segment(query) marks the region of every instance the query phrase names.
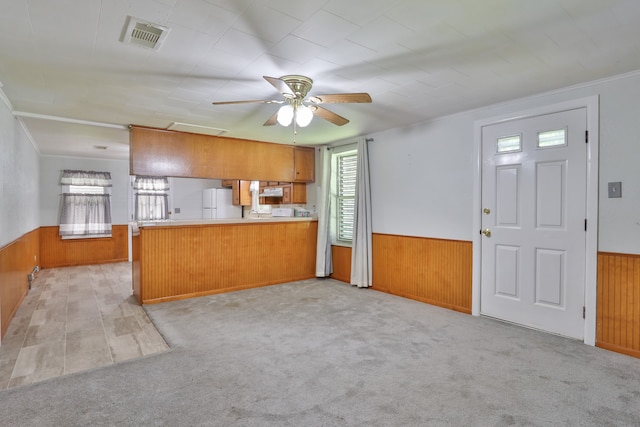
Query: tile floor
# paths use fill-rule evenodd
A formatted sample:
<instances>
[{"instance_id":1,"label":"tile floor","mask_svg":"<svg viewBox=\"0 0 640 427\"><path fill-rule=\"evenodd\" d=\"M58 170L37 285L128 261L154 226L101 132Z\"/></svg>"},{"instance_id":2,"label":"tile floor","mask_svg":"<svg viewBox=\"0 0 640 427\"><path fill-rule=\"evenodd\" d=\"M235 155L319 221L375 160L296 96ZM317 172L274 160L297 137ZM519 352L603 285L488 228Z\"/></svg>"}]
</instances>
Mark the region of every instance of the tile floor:
<instances>
[{"instance_id":1,"label":"tile floor","mask_svg":"<svg viewBox=\"0 0 640 427\"><path fill-rule=\"evenodd\" d=\"M103 366L130 359L168 350L167 345L132 294L131 281L131 263L119 263L40 270L32 287L13 319L0 345L0 389L23 385L66 374Z\"/></svg>"}]
</instances>

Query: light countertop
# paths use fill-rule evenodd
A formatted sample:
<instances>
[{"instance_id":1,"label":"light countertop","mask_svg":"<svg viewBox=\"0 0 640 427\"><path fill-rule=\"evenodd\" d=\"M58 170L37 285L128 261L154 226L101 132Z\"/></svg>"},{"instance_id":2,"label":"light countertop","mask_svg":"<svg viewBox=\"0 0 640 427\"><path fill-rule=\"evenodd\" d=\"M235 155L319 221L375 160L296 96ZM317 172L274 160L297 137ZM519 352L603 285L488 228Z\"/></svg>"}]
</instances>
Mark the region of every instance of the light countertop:
<instances>
[{"instance_id":1,"label":"light countertop","mask_svg":"<svg viewBox=\"0 0 640 427\"><path fill-rule=\"evenodd\" d=\"M262 217L239 218L229 219L196 219L174 220L141 221L136 223L138 227L161 227L182 226L205 225L243 224L269 223L280 222L294 222L317 221L317 217L279 217L266 216Z\"/></svg>"}]
</instances>

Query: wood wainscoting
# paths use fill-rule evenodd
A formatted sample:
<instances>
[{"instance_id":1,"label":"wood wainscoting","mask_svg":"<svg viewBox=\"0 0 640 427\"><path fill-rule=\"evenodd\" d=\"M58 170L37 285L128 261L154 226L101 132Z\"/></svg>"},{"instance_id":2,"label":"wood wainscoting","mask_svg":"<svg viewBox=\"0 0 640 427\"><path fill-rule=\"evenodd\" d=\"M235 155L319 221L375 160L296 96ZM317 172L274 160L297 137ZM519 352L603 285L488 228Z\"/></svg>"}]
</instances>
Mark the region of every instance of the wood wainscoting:
<instances>
[{"instance_id":1,"label":"wood wainscoting","mask_svg":"<svg viewBox=\"0 0 640 427\"><path fill-rule=\"evenodd\" d=\"M372 234L373 262L373 289L470 314L472 298L472 242L382 234Z\"/></svg>"},{"instance_id":2,"label":"wood wainscoting","mask_svg":"<svg viewBox=\"0 0 640 427\"><path fill-rule=\"evenodd\" d=\"M317 221L247 221L241 223L156 226L140 227L139 235L133 235L133 285L134 293L140 303L155 303L307 279L315 277Z\"/></svg>"},{"instance_id":3,"label":"wood wainscoting","mask_svg":"<svg viewBox=\"0 0 640 427\"><path fill-rule=\"evenodd\" d=\"M333 271L330 277L343 282L350 283L351 273L351 256L352 254L351 247L339 246L332 245L332 261Z\"/></svg>"},{"instance_id":4,"label":"wood wainscoting","mask_svg":"<svg viewBox=\"0 0 640 427\"><path fill-rule=\"evenodd\" d=\"M599 252L598 257L598 274L596 342L596 346L635 357L640 357L640 255Z\"/></svg>"},{"instance_id":5,"label":"wood wainscoting","mask_svg":"<svg viewBox=\"0 0 640 427\"><path fill-rule=\"evenodd\" d=\"M39 230L37 229L26 234L0 249L0 320L1 330L0 337L4 335L16 311L22 302L29 289L28 275L31 273L38 262L40 249Z\"/></svg>"},{"instance_id":6,"label":"wood wainscoting","mask_svg":"<svg viewBox=\"0 0 640 427\"><path fill-rule=\"evenodd\" d=\"M97 264L128 261L128 225L112 225L112 238L78 239L72 239L62 240L58 233L58 226L44 226L40 228L41 268L53 268L82 265Z\"/></svg>"}]
</instances>

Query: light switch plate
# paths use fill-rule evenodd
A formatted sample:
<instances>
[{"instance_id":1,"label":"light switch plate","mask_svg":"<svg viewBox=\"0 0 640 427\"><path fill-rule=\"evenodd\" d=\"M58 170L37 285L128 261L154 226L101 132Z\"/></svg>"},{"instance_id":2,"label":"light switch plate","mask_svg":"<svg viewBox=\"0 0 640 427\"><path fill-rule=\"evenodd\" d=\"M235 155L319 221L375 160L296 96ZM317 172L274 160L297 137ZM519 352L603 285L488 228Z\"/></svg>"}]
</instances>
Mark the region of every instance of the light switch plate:
<instances>
[{"instance_id":1,"label":"light switch plate","mask_svg":"<svg viewBox=\"0 0 640 427\"><path fill-rule=\"evenodd\" d=\"M618 198L622 197L621 192L621 182L609 182L608 185L608 197L611 198Z\"/></svg>"}]
</instances>

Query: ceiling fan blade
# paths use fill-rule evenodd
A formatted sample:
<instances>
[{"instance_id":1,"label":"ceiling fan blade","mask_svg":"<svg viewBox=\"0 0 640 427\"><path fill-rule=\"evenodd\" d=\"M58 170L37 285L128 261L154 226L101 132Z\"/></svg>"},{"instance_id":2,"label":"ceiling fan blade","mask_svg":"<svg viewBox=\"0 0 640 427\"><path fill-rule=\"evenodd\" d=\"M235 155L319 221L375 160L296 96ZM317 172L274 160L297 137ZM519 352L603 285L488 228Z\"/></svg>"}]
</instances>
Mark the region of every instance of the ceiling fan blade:
<instances>
[{"instance_id":1,"label":"ceiling fan blade","mask_svg":"<svg viewBox=\"0 0 640 427\"><path fill-rule=\"evenodd\" d=\"M317 106L310 106L309 108L312 110L313 114L326 120L336 125L341 126L345 125L345 124L349 123L349 120L343 117L324 108Z\"/></svg>"},{"instance_id":2,"label":"ceiling fan blade","mask_svg":"<svg viewBox=\"0 0 640 427\"><path fill-rule=\"evenodd\" d=\"M265 126L272 126L276 124L277 124L277 119L278 111L277 111L262 125Z\"/></svg>"},{"instance_id":3,"label":"ceiling fan blade","mask_svg":"<svg viewBox=\"0 0 640 427\"><path fill-rule=\"evenodd\" d=\"M295 97L295 93L293 91L285 81L281 79L267 76L263 76L263 78L276 88L281 94L286 95L290 97Z\"/></svg>"},{"instance_id":4,"label":"ceiling fan blade","mask_svg":"<svg viewBox=\"0 0 640 427\"><path fill-rule=\"evenodd\" d=\"M333 94L317 95L309 97L309 101L315 104L330 103L371 103L372 99L368 93L344 93L340 94Z\"/></svg>"},{"instance_id":5,"label":"ceiling fan blade","mask_svg":"<svg viewBox=\"0 0 640 427\"><path fill-rule=\"evenodd\" d=\"M218 105L237 104L260 103L266 104L277 103L281 103L284 101L278 100L243 100L241 101L228 101L216 102L212 102L213 105Z\"/></svg>"}]
</instances>

